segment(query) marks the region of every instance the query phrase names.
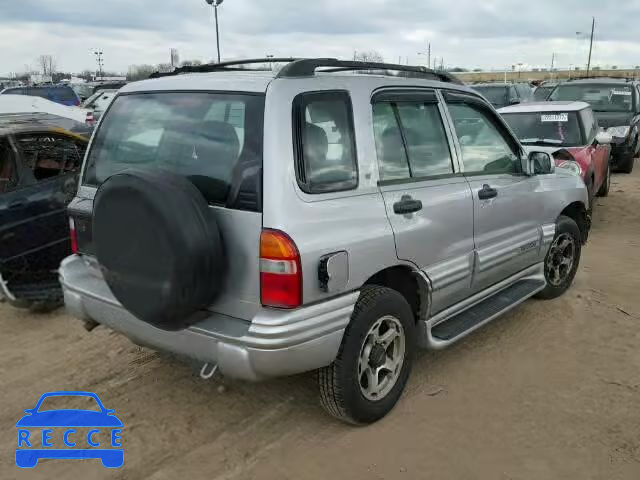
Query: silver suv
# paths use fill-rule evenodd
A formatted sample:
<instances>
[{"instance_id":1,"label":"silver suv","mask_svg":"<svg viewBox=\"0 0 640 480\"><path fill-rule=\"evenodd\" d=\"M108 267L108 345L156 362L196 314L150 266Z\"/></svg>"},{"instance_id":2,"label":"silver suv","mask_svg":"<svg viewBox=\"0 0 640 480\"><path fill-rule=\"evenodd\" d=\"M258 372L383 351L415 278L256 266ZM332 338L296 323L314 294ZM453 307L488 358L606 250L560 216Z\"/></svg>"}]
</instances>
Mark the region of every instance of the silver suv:
<instances>
[{"instance_id":1,"label":"silver suv","mask_svg":"<svg viewBox=\"0 0 640 480\"><path fill-rule=\"evenodd\" d=\"M69 208L75 254L63 261L60 271L67 309L90 324L100 323L125 334L135 343L203 362L203 377L216 368L229 377L252 380L318 370L321 403L330 414L356 424L379 420L392 409L405 387L416 348L443 349L532 296L555 298L571 285L590 226L587 191L581 179L567 171L556 170L547 152L525 155L517 139L487 101L449 75L415 67L322 59L288 60L278 72L246 70L249 61L190 67L123 87L101 120L86 155L79 192ZM259 61L284 63L285 58Z\"/></svg>"}]
</instances>

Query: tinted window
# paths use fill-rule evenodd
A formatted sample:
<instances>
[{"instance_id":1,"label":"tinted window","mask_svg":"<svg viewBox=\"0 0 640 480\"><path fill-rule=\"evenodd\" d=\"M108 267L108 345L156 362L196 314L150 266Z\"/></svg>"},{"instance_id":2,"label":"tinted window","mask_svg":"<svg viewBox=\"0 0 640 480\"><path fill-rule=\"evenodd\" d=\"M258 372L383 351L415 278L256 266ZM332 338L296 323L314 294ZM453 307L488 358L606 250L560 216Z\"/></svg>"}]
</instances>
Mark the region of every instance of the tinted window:
<instances>
[{"instance_id":1,"label":"tinted window","mask_svg":"<svg viewBox=\"0 0 640 480\"><path fill-rule=\"evenodd\" d=\"M502 86L477 86L473 88L484 96L491 103L495 106L504 106L508 104L510 96L508 87Z\"/></svg>"},{"instance_id":2,"label":"tinted window","mask_svg":"<svg viewBox=\"0 0 640 480\"><path fill-rule=\"evenodd\" d=\"M35 96L40 97L59 103L70 105L74 105L78 103L78 98L77 96L71 87L59 87L28 87L12 89L5 92L7 94L22 95Z\"/></svg>"},{"instance_id":3,"label":"tinted window","mask_svg":"<svg viewBox=\"0 0 640 480\"><path fill-rule=\"evenodd\" d=\"M510 173L518 173L520 169L520 162L508 142L489 115L481 108L462 103L449 105L449 110L455 125L456 131L462 151L463 162L465 167L465 173L483 173L487 174Z\"/></svg>"},{"instance_id":4,"label":"tinted window","mask_svg":"<svg viewBox=\"0 0 640 480\"><path fill-rule=\"evenodd\" d=\"M35 180L39 181L54 177L60 174L77 171L81 164L84 151L84 145L67 138L49 134L39 134L35 135L24 135L17 137L17 141L23 160L32 172Z\"/></svg>"},{"instance_id":5,"label":"tinted window","mask_svg":"<svg viewBox=\"0 0 640 480\"><path fill-rule=\"evenodd\" d=\"M199 189L210 203L225 203L233 180L241 173L235 168L241 164L254 170L262 164L262 128L264 105L264 97L253 95L202 93L155 93L146 94L123 95L116 98L95 135L87 160L84 182L91 185L98 185L111 176L128 168L161 168L188 177ZM254 185L254 194L259 185Z\"/></svg>"},{"instance_id":6,"label":"tinted window","mask_svg":"<svg viewBox=\"0 0 640 480\"><path fill-rule=\"evenodd\" d=\"M322 193L349 190L357 187L358 179L354 132L350 98L346 92L306 93L296 98L294 105L296 140L295 150L296 154L296 170L300 187L307 193Z\"/></svg>"},{"instance_id":7,"label":"tinted window","mask_svg":"<svg viewBox=\"0 0 640 480\"><path fill-rule=\"evenodd\" d=\"M584 145L585 144L579 122L577 112L529 112L527 113L510 113L502 115L505 120L523 144L531 145L552 146L563 146L568 147Z\"/></svg>"},{"instance_id":8,"label":"tinted window","mask_svg":"<svg viewBox=\"0 0 640 480\"><path fill-rule=\"evenodd\" d=\"M597 84L565 84L559 86L554 90L549 99L555 101L583 101L589 103L595 112L631 112L633 107L633 94L631 86L618 84L601 85Z\"/></svg>"}]
</instances>

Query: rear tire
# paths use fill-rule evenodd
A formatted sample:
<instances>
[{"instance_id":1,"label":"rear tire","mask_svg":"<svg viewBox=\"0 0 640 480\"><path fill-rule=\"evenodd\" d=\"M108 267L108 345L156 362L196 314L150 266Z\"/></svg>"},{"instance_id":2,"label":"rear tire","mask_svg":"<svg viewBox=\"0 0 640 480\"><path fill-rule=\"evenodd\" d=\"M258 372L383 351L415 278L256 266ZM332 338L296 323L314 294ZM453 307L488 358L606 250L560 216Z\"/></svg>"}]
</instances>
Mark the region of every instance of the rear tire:
<instances>
[{"instance_id":1,"label":"rear tire","mask_svg":"<svg viewBox=\"0 0 640 480\"><path fill-rule=\"evenodd\" d=\"M321 404L328 413L343 421L354 424L369 424L381 419L391 411L402 394L411 370L415 347L415 321L411 308L403 296L395 290L378 286L366 286L362 290L343 338L337 358L332 364L318 371Z\"/></svg>"},{"instance_id":2,"label":"rear tire","mask_svg":"<svg viewBox=\"0 0 640 480\"><path fill-rule=\"evenodd\" d=\"M611 180L611 170L610 165L607 165L607 169L605 178L597 194L597 196L602 197L606 197L609 195Z\"/></svg>"},{"instance_id":3,"label":"rear tire","mask_svg":"<svg viewBox=\"0 0 640 480\"><path fill-rule=\"evenodd\" d=\"M554 239L545 258L544 268L547 287L535 296L545 300L554 299L564 294L569 288L573 282L580 262L582 243L582 236L579 228L577 224L572 218L562 215L557 220L556 233Z\"/></svg>"}]
</instances>

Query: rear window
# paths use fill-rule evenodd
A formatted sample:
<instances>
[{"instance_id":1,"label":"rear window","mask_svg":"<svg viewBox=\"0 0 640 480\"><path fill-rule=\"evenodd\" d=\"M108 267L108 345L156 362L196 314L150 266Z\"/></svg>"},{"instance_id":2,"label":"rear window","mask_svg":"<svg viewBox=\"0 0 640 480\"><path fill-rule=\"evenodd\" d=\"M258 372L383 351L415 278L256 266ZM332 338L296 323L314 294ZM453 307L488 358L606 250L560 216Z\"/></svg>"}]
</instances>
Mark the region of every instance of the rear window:
<instances>
[{"instance_id":1,"label":"rear window","mask_svg":"<svg viewBox=\"0 0 640 480\"><path fill-rule=\"evenodd\" d=\"M507 87L503 86L477 86L472 88L477 91L483 95L487 100L494 105L502 106L508 104L508 91Z\"/></svg>"},{"instance_id":2,"label":"rear window","mask_svg":"<svg viewBox=\"0 0 640 480\"><path fill-rule=\"evenodd\" d=\"M130 168L161 168L187 177L198 187L209 203L225 205L232 208L259 210L260 172L262 161L262 148L264 99L261 95L185 92L181 93L152 93L121 95L115 99L95 136L87 160L84 177L84 184L98 186L109 177Z\"/></svg>"},{"instance_id":3,"label":"rear window","mask_svg":"<svg viewBox=\"0 0 640 480\"><path fill-rule=\"evenodd\" d=\"M78 99L75 93L71 87L25 87L9 90L4 93L19 95L35 96L40 97L59 103L65 103L69 104L76 103Z\"/></svg>"}]
</instances>

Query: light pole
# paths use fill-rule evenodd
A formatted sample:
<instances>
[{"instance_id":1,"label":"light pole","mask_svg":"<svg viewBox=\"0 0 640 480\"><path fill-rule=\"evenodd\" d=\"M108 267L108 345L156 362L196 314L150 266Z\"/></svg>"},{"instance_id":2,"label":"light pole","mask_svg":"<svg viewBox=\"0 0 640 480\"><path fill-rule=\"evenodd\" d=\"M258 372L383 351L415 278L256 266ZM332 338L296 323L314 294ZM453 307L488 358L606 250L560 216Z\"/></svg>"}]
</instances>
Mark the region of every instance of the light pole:
<instances>
[{"instance_id":1,"label":"light pole","mask_svg":"<svg viewBox=\"0 0 640 480\"><path fill-rule=\"evenodd\" d=\"M218 7L222 4L224 0L205 0L207 4L213 6L215 19L216 33L217 55L217 60L219 64L221 62L220 47L219 31L218 14Z\"/></svg>"},{"instance_id":2,"label":"light pole","mask_svg":"<svg viewBox=\"0 0 640 480\"><path fill-rule=\"evenodd\" d=\"M429 41L428 45L427 50L426 52L417 52L417 54L423 56L427 56L428 65L427 68L431 69L431 44Z\"/></svg>"},{"instance_id":3,"label":"light pole","mask_svg":"<svg viewBox=\"0 0 640 480\"><path fill-rule=\"evenodd\" d=\"M101 50L94 50L93 52L96 58L96 59L98 66L98 71L97 73L100 78L104 77L103 76L103 51Z\"/></svg>"}]
</instances>

